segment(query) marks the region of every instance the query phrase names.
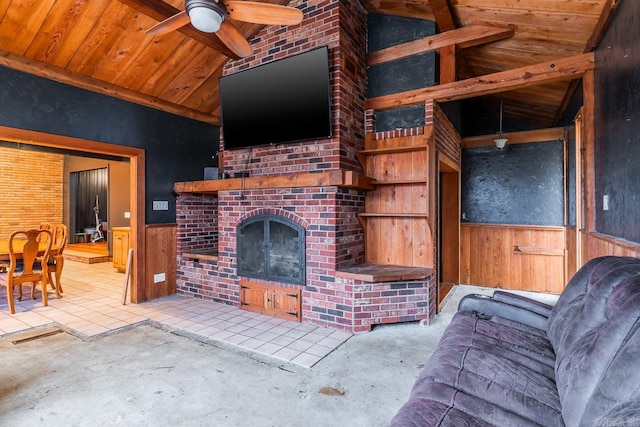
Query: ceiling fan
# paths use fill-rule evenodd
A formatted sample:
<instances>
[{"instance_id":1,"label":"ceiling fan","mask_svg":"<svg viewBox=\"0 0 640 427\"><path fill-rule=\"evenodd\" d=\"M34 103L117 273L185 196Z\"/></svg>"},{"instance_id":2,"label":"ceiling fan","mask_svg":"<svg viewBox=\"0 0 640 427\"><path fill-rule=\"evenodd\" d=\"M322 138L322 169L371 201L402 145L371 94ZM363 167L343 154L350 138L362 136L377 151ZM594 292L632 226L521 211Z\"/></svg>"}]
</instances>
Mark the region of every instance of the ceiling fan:
<instances>
[{"instance_id":1,"label":"ceiling fan","mask_svg":"<svg viewBox=\"0 0 640 427\"><path fill-rule=\"evenodd\" d=\"M215 0L185 0L185 10L162 21L145 32L151 35L161 35L178 29L190 23L198 30L207 33L215 33L218 37L229 49L240 57L249 56L252 52L250 45L243 35L229 22L227 18L250 23L269 25L296 25L302 21L303 13L298 9L291 7L251 1Z\"/></svg>"}]
</instances>

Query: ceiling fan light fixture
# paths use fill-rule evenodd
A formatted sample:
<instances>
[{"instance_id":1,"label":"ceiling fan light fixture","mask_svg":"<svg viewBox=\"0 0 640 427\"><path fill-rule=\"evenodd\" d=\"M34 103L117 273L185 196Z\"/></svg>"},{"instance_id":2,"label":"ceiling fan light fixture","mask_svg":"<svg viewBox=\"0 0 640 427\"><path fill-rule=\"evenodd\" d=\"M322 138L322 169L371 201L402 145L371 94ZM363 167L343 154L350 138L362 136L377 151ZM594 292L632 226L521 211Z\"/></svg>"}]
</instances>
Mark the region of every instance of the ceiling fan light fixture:
<instances>
[{"instance_id":1,"label":"ceiling fan light fixture","mask_svg":"<svg viewBox=\"0 0 640 427\"><path fill-rule=\"evenodd\" d=\"M185 9L190 19L193 26L200 31L207 33L213 33L219 30L221 25L225 18L225 12L216 3L209 1L189 1L187 0Z\"/></svg>"}]
</instances>

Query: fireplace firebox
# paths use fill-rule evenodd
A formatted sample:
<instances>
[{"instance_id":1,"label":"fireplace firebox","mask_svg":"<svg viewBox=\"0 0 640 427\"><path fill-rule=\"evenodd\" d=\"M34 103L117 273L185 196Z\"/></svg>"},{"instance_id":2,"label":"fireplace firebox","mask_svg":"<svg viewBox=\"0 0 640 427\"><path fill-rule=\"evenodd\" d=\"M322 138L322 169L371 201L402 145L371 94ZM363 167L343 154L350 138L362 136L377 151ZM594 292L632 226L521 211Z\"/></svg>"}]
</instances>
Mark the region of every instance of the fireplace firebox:
<instances>
[{"instance_id":1,"label":"fireplace firebox","mask_svg":"<svg viewBox=\"0 0 640 427\"><path fill-rule=\"evenodd\" d=\"M237 226L237 241L238 275L242 276L295 284L305 284L305 231L302 226L286 218L274 215L258 215L245 220Z\"/></svg>"}]
</instances>

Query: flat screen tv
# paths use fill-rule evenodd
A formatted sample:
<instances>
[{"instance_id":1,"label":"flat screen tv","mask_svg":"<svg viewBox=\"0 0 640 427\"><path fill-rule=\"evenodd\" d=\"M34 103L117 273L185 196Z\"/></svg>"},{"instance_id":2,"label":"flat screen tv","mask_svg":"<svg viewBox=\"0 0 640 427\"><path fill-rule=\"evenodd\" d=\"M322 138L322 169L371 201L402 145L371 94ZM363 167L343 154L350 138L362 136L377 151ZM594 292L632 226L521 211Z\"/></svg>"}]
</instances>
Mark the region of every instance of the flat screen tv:
<instances>
[{"instance_id":1,"label":"flat screen tv","mask_svg":"<svg viewBox=\"0 0 640 427\"><path fill-rule=\"evenodd\" d=\"M219 78L219 85L222 116L222 130L225 149L234 149L271 144L279 144L331 137L331 109L330 94L328 48L323 47Z\"/></svg>"}]
</instances>

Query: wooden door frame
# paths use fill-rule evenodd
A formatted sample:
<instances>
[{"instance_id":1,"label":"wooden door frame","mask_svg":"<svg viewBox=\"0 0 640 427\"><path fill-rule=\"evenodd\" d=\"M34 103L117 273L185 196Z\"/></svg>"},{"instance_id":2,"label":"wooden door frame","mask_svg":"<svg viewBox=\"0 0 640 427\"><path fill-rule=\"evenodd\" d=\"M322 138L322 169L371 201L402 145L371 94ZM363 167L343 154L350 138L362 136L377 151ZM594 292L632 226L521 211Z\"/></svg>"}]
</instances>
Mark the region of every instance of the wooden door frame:
<instances>
[{"instance_id":1,"label":"wooden door frame","mask_svg":"<svg viewBox=\"0 0 640 427\"><path fill-rule=\"evenodd\" d=\"M132 277L130 283L130 301L134 303L143 302L145 298L145 272L144 265L145 243L144 235L145 229L145 153L143 149L65 136L57 135L22 129L0 126L0 140L40 146L125 157L130 158L130 178L131 246L134 250L134 254L132 266Z\"/></svg>"},{"instance_id":2,"label":"wooden door frame","mask_svg":"<svg viewBox=\"0 0 640 427\"><path fill-rule=\"evenodd\" d=\"M461 203L460 199L461 195L460 184L460 167L442 155L438 155L438 178L439 182L438 191L439 220L438 237L438 290L443 282L455 285L460 284L460 209ZM455 253L455 258L447 263L442 262L442 256L445 251L450 255ZM451 191L441 191L443 184ZM447 246L447 251L442 249ZM447 175L447 179L442 179Z\"/></svg>"},{"instance_id":3,"label":"wooden door frame","mask_svg":"<svg viewBox=\"0 0 640 427\"><path fill-rule=\"evenodd\" d=\"M575 145L574 149L575 159L575 197L576 233L576 272L587 261L586 245L587 238L586 233L587 228L586 197L586 180L585 135L584 108L581 108L576 116L574 120L575 136Z\"/></svg>"}]
</instances>

